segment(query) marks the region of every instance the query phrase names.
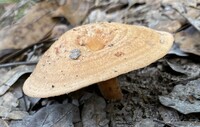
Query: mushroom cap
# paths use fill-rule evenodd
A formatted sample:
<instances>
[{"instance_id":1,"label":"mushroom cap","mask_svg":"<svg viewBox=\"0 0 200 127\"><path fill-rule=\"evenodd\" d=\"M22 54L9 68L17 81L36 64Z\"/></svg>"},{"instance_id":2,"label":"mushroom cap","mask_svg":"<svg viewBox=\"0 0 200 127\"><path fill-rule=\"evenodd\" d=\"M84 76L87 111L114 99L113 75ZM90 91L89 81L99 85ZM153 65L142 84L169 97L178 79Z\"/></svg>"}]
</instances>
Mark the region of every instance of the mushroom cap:
<instances>
[{"instance_id":1,"label":"mushroom cap","mask_svg":"<svg viewBox=\"0 0 200 127\"><path fill-rule=\"evenodd\" d=\"M23 88L26 95L33 97L39 97L43 98L47 97L56 96L69 93L90 85L116 77L119 75L144 67L159 59L165 55L169 50L172 45L174 39L172 35L166 32L162 32L153 30L142 26L138 26L122 24L118 23L110 23L104 22L102 23L97 23L80 26L72 29L67 32L60 37L44 54L38 63L34 71L30 76L25 82Z\"/></svg>"}]
</instances>

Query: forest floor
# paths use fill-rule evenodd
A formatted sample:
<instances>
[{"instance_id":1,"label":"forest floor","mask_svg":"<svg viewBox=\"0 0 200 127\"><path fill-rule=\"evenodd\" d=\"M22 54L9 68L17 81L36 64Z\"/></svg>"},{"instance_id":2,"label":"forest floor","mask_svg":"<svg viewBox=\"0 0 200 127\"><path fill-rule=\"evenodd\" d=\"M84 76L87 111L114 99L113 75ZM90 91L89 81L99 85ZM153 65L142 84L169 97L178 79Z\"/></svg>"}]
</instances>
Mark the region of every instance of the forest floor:
<instances>
[{"instance_id":1,"label":"forest floor","mask_svg":"<svg viewBox=\"0 0 200 127\"><path fill-rule=\"evenodd\" d=\"M200 0L108 0L37 0L6 1L0 4L0 102L0 127L67 127L71 126L80 127L176 127L200 127L200 62L199 58L200 52ZM124 23L132 25L142 25L156 30L165 31L173 34L175 40L172 48L165 57L144 68L140 69L118 76L118 80L123 93L123 99L120 101L110 101L103 98L96 84L90 86L68 94L49 98L34 98L26 96L23 92L22 88L25 81L33 71L37 63L42 55L54 41L58 39L63 33L77 26L96 22L115 22Z\"/></svg>"}]
</instances>

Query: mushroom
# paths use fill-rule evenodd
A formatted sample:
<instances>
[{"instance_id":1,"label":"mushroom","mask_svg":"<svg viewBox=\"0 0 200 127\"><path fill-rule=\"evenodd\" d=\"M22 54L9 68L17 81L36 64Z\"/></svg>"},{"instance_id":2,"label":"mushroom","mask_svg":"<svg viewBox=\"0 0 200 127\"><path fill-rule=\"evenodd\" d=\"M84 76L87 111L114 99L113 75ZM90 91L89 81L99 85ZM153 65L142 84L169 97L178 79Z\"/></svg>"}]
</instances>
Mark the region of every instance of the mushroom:
<instances>
[{"instance_id":1,"label":"mushroom","mask_svg":"<svg viewBox=\"0 0 200 127\"><path fill-rule=\"evenodd\" d=\"M70 30L61 36L44 54L37 65L34 71L24 83L23 90L26 95L33 97L40 97L42 98L56 96L69 93L98 82L98 86L102 94L106 99L113 100L120 100L123 96L117 81L116 77L134 70L145 67L163 57L169 50L173 42L173 36L166 32L157 31L141 26L129 25L117 23L110 23L105 22L101 23L97 23L80 26Z\"/></svg>"}]
</instances>

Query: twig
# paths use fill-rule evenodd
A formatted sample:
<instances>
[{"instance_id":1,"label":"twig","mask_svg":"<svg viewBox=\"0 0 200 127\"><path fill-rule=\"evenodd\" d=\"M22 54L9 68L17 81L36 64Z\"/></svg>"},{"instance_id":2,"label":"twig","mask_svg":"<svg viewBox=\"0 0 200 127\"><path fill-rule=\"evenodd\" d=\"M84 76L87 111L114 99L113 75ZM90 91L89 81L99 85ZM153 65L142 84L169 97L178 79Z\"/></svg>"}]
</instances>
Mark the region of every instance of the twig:
<instances>
[{"instance_id":1,"label":"twig","mask_svg":"<svg viewBox=\"0 0 200 127\"><path fill-rule=\"evenodd\" d=\"M0 64L7 62L12 59L18 56L31 49L33 49L34 46L39 46L37 45L45 44L42 46L53 43L55 40L56 39L51 39L47 40L49 39L45 40L44 39L35 44L33 44L23 49L21 49L17 51L12 53L4 58L0 60Z\"/></svg>"},{"instance_id":2,"label":"twig","mask_svg":"<svg viewBox=\"0 0 200 127\"><path fill-rule=\"evenodd\" d=\"M170 127L176 127L178 126L171 124L173 123L167 123L163 121L155 119L152 121L157 122L158 122L158 123L166 125Z\"/></svg>"},{"instance_id":3,"label":"twig","mask_svg":"<svg viewBox=\"0 0 200 127\"><path fill-rule=\"evenodd\" d=\"M39 62L37 61L31 61L27 62L16 62L12 63L0 64L0 68L10 67L22 65L35 65Z\"/></svg>"}]
</instances>

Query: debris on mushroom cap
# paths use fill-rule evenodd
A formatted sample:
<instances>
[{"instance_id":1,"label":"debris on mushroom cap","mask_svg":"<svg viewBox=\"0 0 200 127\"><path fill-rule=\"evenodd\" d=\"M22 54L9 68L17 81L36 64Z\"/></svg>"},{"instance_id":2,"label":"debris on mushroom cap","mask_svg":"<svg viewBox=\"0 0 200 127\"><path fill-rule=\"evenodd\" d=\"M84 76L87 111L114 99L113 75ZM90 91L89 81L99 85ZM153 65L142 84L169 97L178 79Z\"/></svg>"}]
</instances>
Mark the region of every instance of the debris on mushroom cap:
<instances>
[{"instance_id":1,"label":"debris on mushroom cap","mask_svg":"<svg viewBox=\"0 0 200 127\"><path fill-rule=\"evenodd\" d=\"M79 59L77 58L81 55L81 51L78 49L74 49L70 51L70 53L69 57L74 60Z\"/></svg>"},{"instance_id":2,"label":"debris on mushroom cap","mask_svg":"<svg viewBox=\"0 0 200 127\"><path fill-rule=\"evenodd\" d=\"M117 76L137 69L142 68L163 57L169 50L172 45L173 41L173 36L169 33L157 31L141 26L128 25L124 24L116 23L108 23L96 23L77 27L67 32L58 39L43 56L36 67L34 71L26 81L23 87L24 92L28 95L34 97L48 97L60 95L68 93L93 84L99 82L108 80ZM82 55L78 55L78 60L74 60L69 58L71 51L75 49L79 49Z\"/></svg>"}]
</instances>

